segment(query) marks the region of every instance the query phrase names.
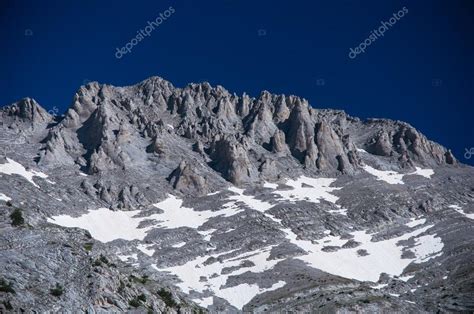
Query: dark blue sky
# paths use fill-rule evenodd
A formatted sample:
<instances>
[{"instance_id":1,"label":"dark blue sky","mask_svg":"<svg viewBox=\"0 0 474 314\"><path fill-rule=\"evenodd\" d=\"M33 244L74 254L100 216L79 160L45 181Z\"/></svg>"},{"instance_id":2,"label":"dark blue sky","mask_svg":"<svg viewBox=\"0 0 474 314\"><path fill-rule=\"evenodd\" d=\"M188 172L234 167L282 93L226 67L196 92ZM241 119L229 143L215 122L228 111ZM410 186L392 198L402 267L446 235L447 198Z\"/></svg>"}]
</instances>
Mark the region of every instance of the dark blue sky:
<instances>
[{"instance_id":1,"label":"dark blue sky","mask_svg":"<svg viewBox=\"0 0 474 314\"><path fill-rule=\"evenodd\" d=\"M262 89L277 93L294 94L307 98L314 107L342 109L354 116L391 118L409 122L430 138L450 148L461 161L474 164L474 154L470 160L463 159L464 150L474 147L474 64L474 0L436 1L357 1L353 0L315 1L257 1L229 0L207 1L41 1L2 0L0 6L0 36L2 43L0 63L0 105L6 105L26 96L32 97L49 110L55 106L63 112L69 106L76 89L88 80L117 85L131 85L156 74L181 87L188 83L206 80L213 84L219 84L236 93L245 92L256 97ZM348 57L349 49L357 46L385 21L405 6L409 12L353 60ZM115 57L116 48L122 47L170 6L176 11L121 59ZM31 30L32 36L25 36L26 31Z\"/></svg>"}]
</instances>

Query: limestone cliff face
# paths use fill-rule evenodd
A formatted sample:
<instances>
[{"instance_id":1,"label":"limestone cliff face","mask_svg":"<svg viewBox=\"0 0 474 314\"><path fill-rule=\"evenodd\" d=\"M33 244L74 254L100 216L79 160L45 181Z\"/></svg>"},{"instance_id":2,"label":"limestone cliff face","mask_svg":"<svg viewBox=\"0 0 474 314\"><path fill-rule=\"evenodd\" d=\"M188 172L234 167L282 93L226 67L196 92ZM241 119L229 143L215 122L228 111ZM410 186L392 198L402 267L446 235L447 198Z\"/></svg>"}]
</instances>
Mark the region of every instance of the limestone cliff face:
<instances>
[{"instance_id":1,"label":"limestone cliff face","mask_svg":"<svg viewBox=\"0 0 474 314\"><path fill-rule=\"evenodd\" d=\"M19 120L35 124L40 123L48 123L52 121L53 117L44 109L33 99L29 98L24 98L19 101L12 104L6 107L1 110L1 115L5 118L10 118L17 121Z\"/></svg>"},{"instance_id":2,"label":"limestone cliff face","mask_svg":"<svg viewBox=\"0 0 474 314\"><path fill-rule=\"evenodd\" d=\"M361 121L337 110L320 110L312 108L305 99L295 96L275 95L265 91L256 98L232 94L220 86L213 87L207 83L189 85L183 88L176 88L170 83L158 77L153 77L133 86L121 87L91 83L81 87L74 96L72 105L58 123L47 127L48 133L38 160L39 164L48 165L62 164L77 165L88 174L157 166L167 170L170 184L175 188L184 191L194 190L202 192L208 190L206 181L198 178L204 169L236 185L242 185L283 175L289 175L298 170L329 174L356 173L360 170L360 149L364 149L375 157L384 158L401 168L412 168L416 165L431 165L455 164L456 160L447 149L430 141L411 126L402 122L377 119ZM52 120L51 116L33 100L25 99L1 111L3 115L44 123Z\"/></svg>"}]
</instances>

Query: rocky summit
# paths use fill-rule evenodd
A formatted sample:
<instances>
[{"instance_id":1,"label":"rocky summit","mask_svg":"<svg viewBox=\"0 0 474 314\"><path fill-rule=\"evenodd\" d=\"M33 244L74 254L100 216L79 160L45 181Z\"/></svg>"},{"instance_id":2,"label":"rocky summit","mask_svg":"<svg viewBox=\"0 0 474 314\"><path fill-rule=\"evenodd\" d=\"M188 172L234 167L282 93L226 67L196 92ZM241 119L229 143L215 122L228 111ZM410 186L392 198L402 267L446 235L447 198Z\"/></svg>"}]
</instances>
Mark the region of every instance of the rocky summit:
<instances>
[{"instance_id":1,"label":"rocky summit","mask_svg":"<svg viewBox=\"0 0 474 314\"><path fill-rule=\"evenodd\" d=\"M132 86L118 87L93 82L79 88L67 112L59 116L50 114L33 99L25 98L0 110L0 241L0 312L142 313L247 312L469 312L474 311L474 168L459 163L448 149L428 139L408 123L383 119L361 120L338 110L314 109L304 98L262 92L258 97L231 93L222 87L201 83L178 88L156 76Z\"/></svg>"}]
</instances>

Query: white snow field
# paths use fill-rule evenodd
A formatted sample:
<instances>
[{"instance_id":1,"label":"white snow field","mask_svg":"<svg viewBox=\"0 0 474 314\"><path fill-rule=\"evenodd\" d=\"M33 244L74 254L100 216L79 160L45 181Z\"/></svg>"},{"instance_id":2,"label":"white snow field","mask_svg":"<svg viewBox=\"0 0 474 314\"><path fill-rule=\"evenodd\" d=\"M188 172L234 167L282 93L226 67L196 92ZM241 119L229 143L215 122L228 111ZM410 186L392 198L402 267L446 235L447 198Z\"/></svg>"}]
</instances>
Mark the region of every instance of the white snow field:
<instances>
[{"instance_id":1,"label":"white snow field","mask_svg":"<svg viewBox=\"0 0 474 314\"><path fill-rule=\"evenodd\" d=\"M415 227L419 225L422 225L426 223L426 219L422 218L418 219L414 218L412 218L411 217L410 222L406 223L405 225L411 228Z\"/></svg>"},{"instance_id":2,"label":"white snow field","mask_svg":"<svg viewBox=\"0 0 474 314\"><path fill-rule=\"evenodd\" d=\"M65 227L75 227L84 229L90 232L92 237L104 243L119 239L130 240L143 240L149 228L138 228L139 224L148 217L135 218L133 217L141 212L139 210L131 211L115 211L105 208L100 208L96 210L90 210L88 213L78 217L74 217L67 215L54 216L47 219L47 221Z\"/></svg>"},{"instance_id":3,"label":"white snow field","mask_svg":"<svg viewBox=\"0 0 474 314\"><path fill-rule=\"evenodd\" d=\"M265 248L243 253L235 257L228 257L226 260L225 256L235 251L235 250L202 256L188 262L182 265L159 268L155 265L151 266L159 271L169 272L177 276L182 281L176 285L184 292L188 294L192 291L202 293L211 294L224 299L237 308L240 309L258 294L277 289L285 285L285 281L280 281L267 288L252 284L243 283L235 286L225 287L228 277L242 274L248 271L258 273L273 268L280 260L268 260L272 246ZM222 269L230 267L238 267L245 260L253 262L253 266L236 268L231 273L222 274ZM192 300L203 306L208 306L210 301L207 297L197 297ZM212 256L222 261L209 264L203 263Z\"/></svg>"},{"instance_id":4,"label":"white snow field","mask_svg":"<svg viewBox=\"0 0 474 314\"><path fill-rule=\"evenodd\" d=\"M278 187L278 184L270 183L269 182L265 182L263 185L264 188L275 189Z\"/></svg>"},{"instance_id":5,"label":"white snow field","mask_svg":"<svg viewBox=\"0 0 474 314\"><path fill-rule=\"evenodd\" d=\"M13 200L11 198L2 193L0 193L0 200L2 200L6 202L11 201L9 200Z\"/></svg>"},{"instance_id":6,"label":"white snow field","mask_svg":"<svg viewBox=\"0 0 474 314\"><path fill-rule=\"evenodd\" d=\"M382 181L392 184L404 184L403 177L410 175L418 175L430 179L434 172L432 169L423 169L415 166L416 171L409 173L399 173L395 171L391 171L379 170L367 165L364 165L363 168L365 171L374 176L378 178L376 179Z\"/></svg>"},{"instance_id":7,"label":"white snow field","mask_svg":"<svg viewBox=\"0 0 474 314\"><path fill-rule=\"evenodd\" d=\"M377 282L382 272L392 276L399 276L408 265L413 262L418 263L426 261L442 253L443 244L440 238L432 235L419 236L432 227L432 225L416 228L427 223L425 218L411 220L405 225L415 229L398 237L382 241L372 242L373 234L369 234L365 231L356 231L352 233L353 240L360 243L358 247L329 252L322 251L324 246L341 246L347 242L339 237L329 235L326 231L326 236L315 243L305 240L300 240L296 234L289 228L281 228L290 242L305 250L307 254L295 258L303 261L310 266L335 275L358 280ZM245 284L229 287L224 286L229 276L235 276L247 271L254 272L260 272L273 268L280 260L267 260L272 247L266 249L243 254L235 258L225 259L226 252L209 256L220 257L221 262L204 265L204 261L208 259L209 255L197 258L182 265L159 268L154 266L157 270L170 272L178 277L182 282L177 285L186 293L198 292L206 295L211 294L225 299L239 310L257 294L269 291L267 288L263 290L255 286ZM302 195L301 190L310 188L302 185L302 180L306 184L318 188L320 192L312 201L318 202L321 198L335 202L337 198L325 190L334 179L323 181L311 181L306 178L300 179L290 182L296 191L284 191L291 195ZM229 188L236 194L228 198L240 202L259 212L281 225L281 220L265 212L274 206L271 204L243 194L243 190L235 188ZM403 251L408 249L398 245L399 241L411 239L415 240L413 251L415 257L410 259L402 258ZM255 263L253 267L237 269L230 273L222 274L222 269L238 265L242 260L249 260ZM213 303L210 297L205 296L193 299L202 306L208 306ZM369 255L361 256L356 252L361 249L365 249ZM276 289L284 285L284 282L279 282L270 288ZM407 275L400 280L410 279ZM206 277L205 281L201 280L201 276ZM329 188L334 190L339 188Z\"/></svg>"},{"instance_id":8,"label":"white snow field","mask_svg":"<svg viewBox=\"0 0 474 314\"><path fill-rule=\"evenodd\" d=\"M7 162L3 164L0 164L0 173L3 173L9 175L17 174L23 177L32 184L39 189L39 185L38 185L33 181L33 177L39 177L44 179L48 179L48 175L44 174L44 173L32 170L26 170L25 167L13 160L8 158L6 158ZM54 184L54 182L47 180L46 181L52 184Z\"/></svg>"},{"instance_id":9,"label":"white snow field","mask_svg":"<svg viewBox=\"0 0 474 314\"><path fill-rule=\"evenodd\" d=\"M449 205L448 207L453 209L457 212L466 217L474 220L474 213L465 213L459 205Z\"/></svg>"},{"instance_id":10,"label":"white snow field","mask_svg":"<svg viewBox=\"0 0 474 314\"><path fill-rule=\"evenodd\" d=\"M285 235L286 240L304 250L305 254L293 257L304 262L309 266L337 276L363 281L378 282L381 274L385 273L391 276L400 276L410 263L422 263L442 254L443 244L438 236L425 233L434 225L427 225L425 218L413 218L405 224L409 231L394 238L374 242L374 235L365 230L358 230L351 233L352 239L360 244L355 248L341 248L348 240L332 235L330 231L326 230L323 238L316 241L303 240L289 228L285 228L283 222L268 211L276 205L245 194L243 189L232 187L227 190L233 193L227 197L227 202L217 211L199 211L183 206L183 201L172 195L154 205L163 212L138 218L140 211L113 211L103 208L92 210L78 218L64 215L52 217L47 221L67 227L78 227L88 230L93 237L105 243L116 239L135 240L143 240L150 229L157 228L171 229L183 227L193 228L203 236L205 241L210 241L216 229L196 230L205 223L216 216L229 217L248 209L258 211L279 225L281 230ZM207 254L188 261L181 265L159 266L153 263L152 267L158 271L171 273L179 279L177 285L197 303L205 307L213 304L213 296L223 298L236 308L240 309L258 294L278 289L286 285L284 281L274 279L273 284L262 287L256 284L239 283L232 286L227 286L227 278L249 272L260 273L271 269L283 259L269 259L271 251L275 245L235 255L240 249L214 254L215 248L208 250ZM295 180L288 180L285 184L292 189L278 190L278 186L272 185L272 193L280 196L277 201L286 202L307 201L317 203L324 200L336 205L338 197L330 193L341 188L329 186L337 179L301 177ZM153 256L154 250L149 243L136 246L138 250L149 256ZM143 220L153 220L155 224L142 228L138 227ZM403 247L399 241L412 239L412 247ZM118 256L125 260L137 260L136 254ZM415 256L411 258L402 258L404 251L412 251ZM322 250L326 246L336 246L340 249L328 252ZM170 245L178 250L185 245L185 241ZM369 254L361 256L357 251L363 249ZM211 257L216 257L216 262L204 263ZM243 261L249 261L249 267L242 267ZM399 280L409 279L407 275Z\"/></svg>"},{"instance_id":11,"label":"white snow field","mask_svg":"<svg viewBox=\"0 0 474 314\"><path fill-rule=\"evenodd\" d=\"M292 190L278 190L273 193L280 195L281 199L291 202L302 201L307 201L319 204L320 200L325 200L331 203L335 204L339 198L331 193L333 191L342 189L342 187L330 187L331 184L336 181L336 179L330 178L310 178L302 176L295 180L287 180L284 185L290 186Z\"/></svg>"},{"instance_id":12,"label":"white snow field","mask_svg":"<svg viewBox=\"0 0 474 314\"><path fill-rule=\"evenodd\" d=\"M186 242L180 242L178 243L177 243L173 245L170 246L174 248L179 248L184 246L185 244L186 246Z\"/></svg>"},{"instance_id":13,"label":"white snow field","mask_svg":"<svg viewBox=\"0 0 474 314\"><path fill-rule=\"evenodd\" d=\"M243 210L236 206L229 206L219 211L195 211L194 209L181 206L183 201L172 195L168 195L168 199L153 205L164 212L143 217L135 217L141 212L140 210L130 211L113 211L106 208L100 208L96 210L89 210L87 214L76 217L65 215L53 216L46 221L66 227L75 227L84 229L89 231L93 238L105 243L118 239L131 240L143 240L149 230L159 227L171 229L185 227L196 229L211 218L219 216L231 216ZM139 228L140 223L146 220L154 220L156 224L143 228ZM209 231L198 231L206 237L210 235Z\"/></svg>"}]
</instances>

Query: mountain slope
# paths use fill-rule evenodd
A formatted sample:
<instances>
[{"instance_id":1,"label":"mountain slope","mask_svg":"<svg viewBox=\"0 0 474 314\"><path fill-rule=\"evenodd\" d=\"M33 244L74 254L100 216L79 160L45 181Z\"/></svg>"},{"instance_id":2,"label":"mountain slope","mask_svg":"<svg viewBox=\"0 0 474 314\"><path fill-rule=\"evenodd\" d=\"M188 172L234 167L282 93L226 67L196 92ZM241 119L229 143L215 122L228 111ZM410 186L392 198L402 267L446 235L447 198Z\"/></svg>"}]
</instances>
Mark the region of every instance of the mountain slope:
<instances>
[{"instance_id":1,"label":"mountain slope","mask_svg":"<svg viewBox=\"0 0 474 314\"><path fill-rule=\"evenodd\" d=\"M124 310L142 292L147 300L137 300L140 309L164 310L166 297L155 290L165 286L184 310L199 306L212 311L269 310L358 310L443 311L471 309L472 252L473 168L458 163L449 150L433 142L404 122L381 119L359 120L340 111L314 109L302 98L262 92L259 97L239 96L205 83L178 88L157 76L133 86L119 87L90 83L78 90L68 111L61 117L49 115L36 101L26 98L1 110L2 148L6 155L0 162L4 243L17 243L2 251L3 278L20 288L16 294L3 293L2 297L14 307L45 309L53 305L57 308ZM68 288L67 300L49 296L38 305L37 300L49 292L37 285L52 285L60 277L63 285L70 280L66 264L81 278ZM9 215L15 207L22 207L25 223L13 228ZM25 260L38 259L38 265L17 264ZM15 248L28 245L32 256ZM130 274L149 278L134 281ZM87 290L86 285L98 285L99 289ZM91 278L81 271L88 268ZM91 238L83 238L86 229ZM103 255L108 263L99 263ZM49 275L43 275L45 266Z\"/></svg>"}]
</instances>

